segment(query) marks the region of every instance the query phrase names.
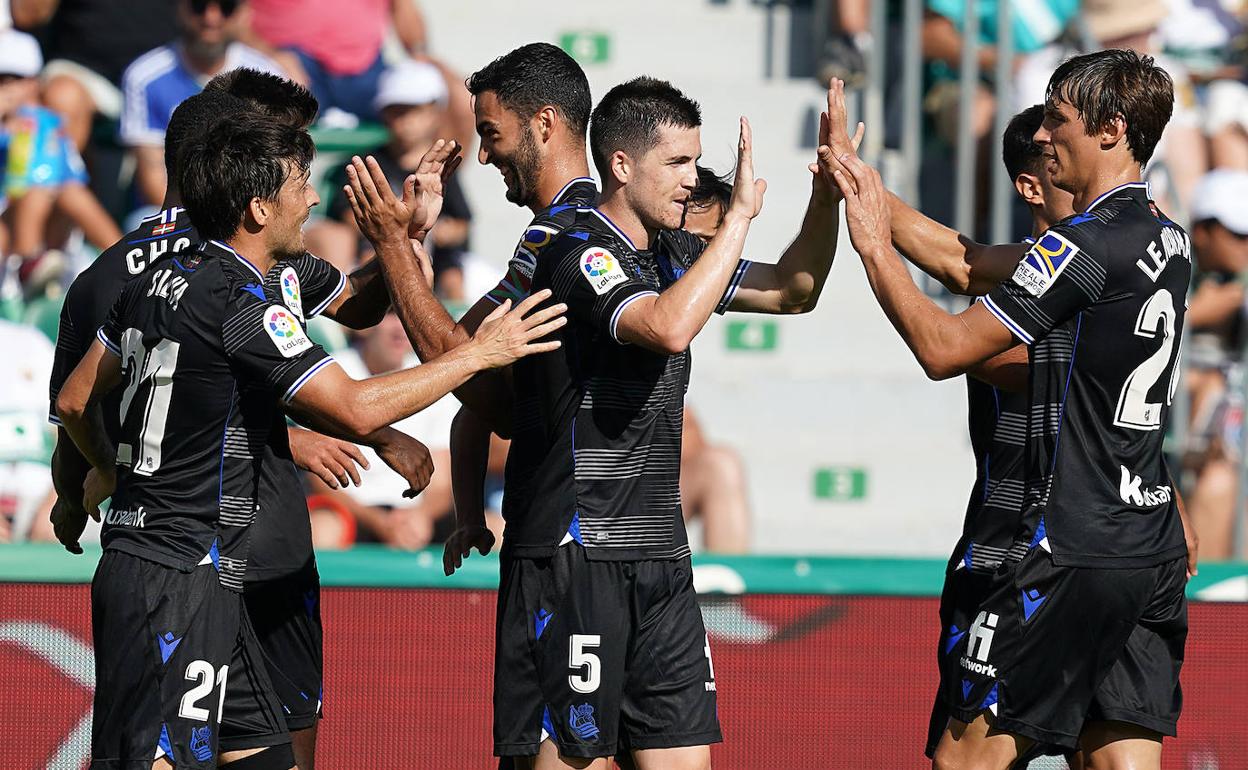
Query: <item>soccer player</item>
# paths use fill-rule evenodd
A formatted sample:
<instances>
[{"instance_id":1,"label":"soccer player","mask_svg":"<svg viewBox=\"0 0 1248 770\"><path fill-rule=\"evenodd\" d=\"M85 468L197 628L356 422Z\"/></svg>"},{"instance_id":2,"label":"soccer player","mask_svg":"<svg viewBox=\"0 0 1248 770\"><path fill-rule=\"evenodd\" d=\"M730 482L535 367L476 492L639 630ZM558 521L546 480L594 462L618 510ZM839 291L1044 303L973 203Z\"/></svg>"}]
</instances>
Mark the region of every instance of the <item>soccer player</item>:
<instances>
[{"instance_id":1,"label":"soccer player","mask_svg":"<svg viewBox=\"0 0 1248 770\"><path fill-rule=\"evenodd\" d=\"M93 582L93 631L98 666L92 753L96 766L151 762L155 751L158 767L215 767L218 762L252 770L290 768L294 763L285 726L241 598L250 529L260 484L256 463L243 449L272 428L277 397L349 434L368 435L427 406L483 369L507 364L526 354L555 350L559 341L531 342L562 327L561 305L523 316L549 294L539 293L507 314L508 303L494 312L470 342L429 365L363 381L352 380L303 331L298 319L260 283L273 264L303 251L301 227L317 197L307 182L313 147L306 131L245 115L225 117L183 151L179 178L188 209L206 243L198 252L179 254L128 284L89 350L60 393L56 407L67 431L91 463L82 505L90 512L109 495L113 496L104 531L105 554ZM123 380L121 441L115 448L102 428L97 399ZM247 390L263 388L276 396L267 400L245 397Z\"/></svg>"},{"instance_id":2,"label":"soccer player","mask_svg":"<svg viewBox=\"0 0 1248 770\"><path fill-rule=\"evenodd\" d=\"M931 378L959 375L1020 342L1030 346L1026 487L1017 538L1028 542L1025 554L1008 554L973 623L954 644L962 670L956 705L935 753L936 768L1006 768L1036 743L1082 751L1089 766L1159 767L1162 735L1174 735L1180 704L1179 675L1187 629L1184 584L1192 558L1161 444L1174 386L1191 259L1188 236L1155 207L1139 177L1173 109L1173 82L1150 58L1117 49L1073 57L1055 71L1047 88L1044 121L1036 133L1053 185L1072 193L1074 214L1048 230L1031 246L977 248L974 259L945 265L968 285L995 285L983 300L956 316L944 312L919 292L891 246L889 204L877 174L848 152L838 157L845 167L833 172L846 197L849 231L882 308Z\"/></svg>"}]
</instances>

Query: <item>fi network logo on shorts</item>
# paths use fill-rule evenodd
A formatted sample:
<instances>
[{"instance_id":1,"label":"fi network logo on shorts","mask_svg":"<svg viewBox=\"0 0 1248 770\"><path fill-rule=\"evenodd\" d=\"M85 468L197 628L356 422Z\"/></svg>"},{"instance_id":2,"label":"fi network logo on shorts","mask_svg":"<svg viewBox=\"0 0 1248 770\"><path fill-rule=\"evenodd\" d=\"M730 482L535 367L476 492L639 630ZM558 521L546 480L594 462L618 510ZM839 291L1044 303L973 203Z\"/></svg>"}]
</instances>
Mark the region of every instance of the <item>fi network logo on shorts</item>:
<instances>
[{"instance_id":1,"label":"fi network logo on shorts","mask_svg":"<svg viewBox=\"0 0 1248 770\"><path fill-rule=\"evenodd\" d=\"M963 668L969 671L991 677L997 677L997 671L995 667L987 663L991 648L993 638L999 619L997 614L985 611L981 611L969 629L967 655L961 658L960 663Z\"/></svg>"}]
</instances>

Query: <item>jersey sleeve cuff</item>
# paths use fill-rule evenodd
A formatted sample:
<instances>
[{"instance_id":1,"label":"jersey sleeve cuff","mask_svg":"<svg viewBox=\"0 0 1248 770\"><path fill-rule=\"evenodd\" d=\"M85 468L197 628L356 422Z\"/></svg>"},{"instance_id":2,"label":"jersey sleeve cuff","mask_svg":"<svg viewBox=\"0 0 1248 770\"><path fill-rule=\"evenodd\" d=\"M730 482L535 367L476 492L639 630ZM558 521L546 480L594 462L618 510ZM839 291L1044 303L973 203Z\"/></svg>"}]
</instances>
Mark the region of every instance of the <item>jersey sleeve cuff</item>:
<instances>
[{"instance_id":1,"label":"jersey sleeve cuff","mask_svg":"<svg viewBox=\"0 0 1248 770\"><path fill-rule=\"evenodd\" d=\"M52 410L50 410L48 416L48 422L52 425L58 427L63 427L63 423L57 414Z\"/></svg>"},{"instance_id":2,"label":"jersey sleeve cuff","mask_svg":"<svg viewBox=\"0 0 1248 770\"><path fill-rule=\"evenodd\" d=\"M1019 324L1012 319L991 297L986 295L982 297L982 303L987 310L995 317L1016 337L1022 342L1029 345L1034 344L1034 338Z\"/></svg>"},{"instance_id":3,"label":"jersey sleeve cuff","mask_svg":"<svg viewBox=\"0 0 1248 770\"><path fill-rule=\"evenodd\" d=\"M627 298L616 307L611 316L609 322L609 333L611 337L615 342L619 343L620 341L617 335L617 325L624 309L632 303L643 297L652 296L657 297L659 293L652 291L643 291L632 295Z\"/></svg>"},{"instance_id":4,"label":"jersey sleeve cuff","mask_svg":"<svg viewBox=\"0 0 1248 770\"><path fill-rule=\"evenodd\" d=\"M750 260L740 259L730 282L714 312L718 314L722 314L726 313L749 269L753 264Z\"/></svg>"},{"instance_id":5,"label":"jersey sleeve cuff","mask_svg":"<svg viewBox=\"0 0 1248 770\"><path fill-rule=\"evenodd\" d=\"M110 340L104 331L103 326L102 328L97 329L96 336L99 341L104 345L109 352L121 358L121 351L118 345Z\"/></svg>"},{"instance_id":6,"label":"jersey sleeve cuff","mask_svg":"<svg viewBox=\"0 0 1248 770\"><path fill-rule=\"evenodd\" d=\"M338 270L339 278L338 283L334 290L319 304L309 312L307 318L312 318L320 315L327 308L342 294L346 287L347 276Z\"/></svg>"},{"instance_id":7,"label":"jersey sleeve cuff","mask_svg":"<svg viewBox=\"0 0 1248 770\"><path fill-rule=\"evenodd\" d=\"M328 365L336 363L335 359L331 356L327 356L319 361L301 375L296 380L287 390L282 397L282 402L285 404L290 402L301 388L318 373L325 369Z\"/></svg>"}]
</instances>

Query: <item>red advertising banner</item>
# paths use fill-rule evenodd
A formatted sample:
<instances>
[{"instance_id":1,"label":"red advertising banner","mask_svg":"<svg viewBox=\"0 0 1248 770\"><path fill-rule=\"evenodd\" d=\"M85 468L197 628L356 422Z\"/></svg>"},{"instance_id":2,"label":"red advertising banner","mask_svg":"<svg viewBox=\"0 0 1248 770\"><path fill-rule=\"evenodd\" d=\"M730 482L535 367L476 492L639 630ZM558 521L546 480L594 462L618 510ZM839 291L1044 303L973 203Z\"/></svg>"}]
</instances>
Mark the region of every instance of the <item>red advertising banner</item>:
<instances>
[{"instance_id":1,"label":"red advertising banner","mask_svg":"<svg viewBox=\"0 0 1248 770\"><path fill-rule=\"evenodd\" d=\"M921 754L934 680L934 648L938 631L935 599L837 596L750 595L706 598L703 608L711 638L725 743L713 750L716 768L921 768L930 766ZM331 588L324 590L326 634L326 719L322 722L318 767L490 768L493 592L463 590ZM88 588L83 585L2 584L0 592L0 769L84 767L89 743L92 681ZM1184 677L1185 704L1179 739L1166 742L1163 766L1169 770L1248 770L1248 604L1193 603Z\"/></svg>"}]
</instances>

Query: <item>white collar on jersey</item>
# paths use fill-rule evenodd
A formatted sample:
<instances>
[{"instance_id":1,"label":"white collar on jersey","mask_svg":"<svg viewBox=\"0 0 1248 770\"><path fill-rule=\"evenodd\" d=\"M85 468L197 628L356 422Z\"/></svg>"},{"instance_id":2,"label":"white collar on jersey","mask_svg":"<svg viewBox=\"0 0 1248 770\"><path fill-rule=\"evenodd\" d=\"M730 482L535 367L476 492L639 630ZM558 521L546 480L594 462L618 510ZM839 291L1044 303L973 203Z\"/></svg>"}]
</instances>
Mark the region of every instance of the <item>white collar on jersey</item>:
<instances>
[{"instance_id":1,"label":"white collar on jersey","mask_svg":"<svg viewBox=\"0 0 1248 770\"><path fill-rule=\"evenodd\" d=\"M210 243L227 251L235 257L240 262L248 268L263 282L263 275L257 267L227 244L221 241L211 239Z\"/></svg>"},{"instance_id":2,"label":"white collar on jersey","mask_svg":"<svg viewBox=\"0 0 1248 770\"><path fill-rule=\"evenodd\" d=\"M571 180L554 196L551 204L552 206L557 205L562 198L568 191L571 188L579 182L587 182L595 185L595 189L597 189L597 184L591 177L579 177Z\"/></svg>"},{"instance_id":3,"label":"white collar on jersey","mask_svg":"<svg viewBox=\"0 0 1248 770\"><path fill-rule=\"evenodd\" d=\"M1097 206L1116 194L1126 189L1137 188L1145 190L1146 195L1150 201L1153 199L1150 183L1145 182L1130 182L1118 186L1104 193L1093 201L1086 209L1085 213L1090 211Z\"/></svg>"}]
</instances>

